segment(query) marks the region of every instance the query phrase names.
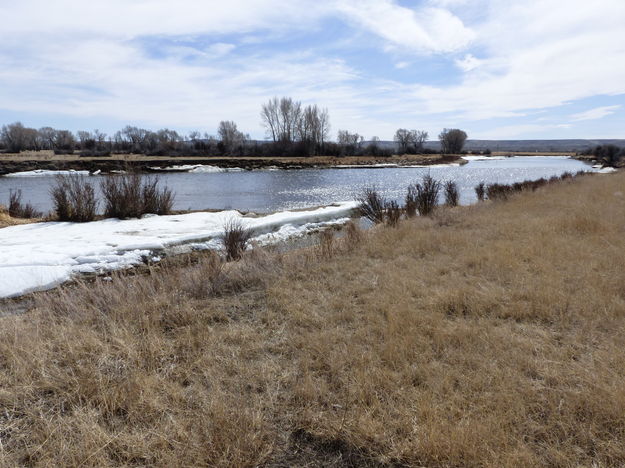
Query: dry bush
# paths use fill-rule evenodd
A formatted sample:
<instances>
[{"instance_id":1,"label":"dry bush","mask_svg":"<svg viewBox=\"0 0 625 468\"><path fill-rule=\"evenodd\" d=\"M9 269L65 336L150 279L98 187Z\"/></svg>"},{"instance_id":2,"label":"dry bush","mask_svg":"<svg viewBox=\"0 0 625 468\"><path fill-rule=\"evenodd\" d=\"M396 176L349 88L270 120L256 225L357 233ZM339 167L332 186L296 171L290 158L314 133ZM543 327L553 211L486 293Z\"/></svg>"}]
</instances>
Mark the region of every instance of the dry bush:
<instances>
[{"instance_id":1,"label":"dry bush","mask_svg":"<svg viewBox=\"0 0 625 468\"><path fill-rule=\"evenodd\" d=\"M417 202L417 191L415 185L412 184L408 186L407 191L405 198L405 212L407 217L410 218L416 216L418 207Z\"/></svg>"},{"instance_id":2,"label":"dry bush","mask_svg":"<svg viewBox=\"0 0 625 468\"><path fill-rule=\"evenodd\" d=\"M16 218L30 219L31 218L40 218L43 216L42 212L37 210L29 203L22 203L22 191L18 189L17 191L10 190L8 212L9 216Z\"/></svg>"},{"instance_id":3,"label":"dry bush","mask_svg":"<svg viewBox=\"0 0 625 468\"><path fill-rule=\"evenodd\" d=\"M232 218L224 224L224 234L222 240L227 260L238 260L241 256L243 252L247 249L249 241L253 235L252 230L245 228L242 222L238 219Z\"/></svg>"},{"instance_id":4,"label":"dry bush","mask_svg":"<svg viewBox=\"0 0 625 468\"><path fill-rule=\"evenodd\" d=\"M1 464L7 466L277 466L580 467L619 467L625 465L625 294L623 174L591 176L540 191L525 190L505 203L484 204L453 210L454 222L441 225L429 216L402 223L395 229L372 229L356 252L322 259L294 251L279 258L262 251L245 252L240 261L224 264L212 255L179 267L154 267L150 276L113 276L113 280L68 286L36 297L37 309L25 315L4 318L0 330L0 378Z\"/></svg>"},{"instance_id":5,"label":"dry bush","mask_svg":"<svg viewBox=\"0 0 625 468\"><path fill-rule=\"evenodd\" d=\"M55 185L51 188L50 193L53 201L55 214L60 221L83 222L93 221L97 213L97 203L94 186L88 182L86 178L82 176L57 176Z\"/></svg>"},{"instance_id":6,"label":"dry bush","mask_svg":"<svg viewBox=\"0 0 625 468\"><path fill-rule=\"evenodd\" d=\"M459 204L459 200L460 196L459 189L457 185L454 181L446 181L443 186L444 190L445 200L445 204L448 206L456 206Z\"/></svg>"},{"instance_id":7,"label":"dry bush","mask_svg":"<svg viewBox=\"0 0 625 468\"><path fill-rule=\"evenodd\" d=\"M474 191L475 189L476 196L478 201L483 201L485 200L486 192L486 187L485 182L480 182L479 184L475 186Z\"/></svg>"},{"instance_id":8,"label":"dry bush","mask_svg":"<svg viewBox=\"0 0 625 468\"><path fill-rule=\"evenodd\" d=\"M413 192L415 195L416 207L420 216L429 216L434 210L437 204L439 192L441 187L441 183L432 178L430 175L425 175L420 183L415 183L412 187Z\"/></svg>"},{"instance_id":9,"label":"dry bush","mask_svg":"<svg viewBox=\"0 0 625 468\"><path fill-rule=\"evenodd\" d=\"M359 210L360 214L376 224L383 223L385 215L386 200L378 192L375 187L365 187L357 198L359 205Z\"/></svg>"},{"instance_id":10,"label":"dry bush","mask_svg":"<svg viewBox=\"0 0 625 468\"><path fill-rule=\"evenodd\" d=\"M172 191L166 187L160 188L158 179L153 177L146 177L138 173L109 176L101 182L101 190L105 199L105 216L122 219L137 218L148 213L163 215L170 214L173 204L174 196Z\"/></svg>"},{"instance_id":11,"label":"dry bush","mask_svg":"<svg viewBox=\"0 0 625 468\"><path fill-rule=\"evenodd\" d=\"M392 200L387 202L385 208L385 220L387 225L393 227L397 226L401 218L402 210L398 203Z\"/></svg>"}]
</instances>

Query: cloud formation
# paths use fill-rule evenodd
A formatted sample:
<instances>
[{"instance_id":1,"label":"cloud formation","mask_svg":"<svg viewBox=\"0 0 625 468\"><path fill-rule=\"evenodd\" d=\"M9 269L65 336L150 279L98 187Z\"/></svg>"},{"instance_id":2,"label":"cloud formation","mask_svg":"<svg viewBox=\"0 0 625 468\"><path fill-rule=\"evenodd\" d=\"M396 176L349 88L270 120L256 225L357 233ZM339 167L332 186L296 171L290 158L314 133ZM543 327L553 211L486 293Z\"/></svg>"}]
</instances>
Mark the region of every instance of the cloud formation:
<instances>
[{"instance_id":1,"label":"cloud formation","mask_svg":"<svg viewBox=\"0 0 625 468\"><path fill-rule=\"evenodd\" d=\"M491 138L519 130L518 137L570 135L617 137L618 126L593 126L595 121L611 113L624 125L622 113L614 113L625 101L625 3L620 0L529 0L521 2L502 0L432 0L409 4L395 0L317 0L232 0L218 4L181 0L174 7L166 0L23 1L0 3L0 16L6 19L0 32L0 115L5 122L32 115L58 116L79 129L82 118L94 118L114 126L119 121L155 127L215 129L219 120L232 119L254 136L262 137L258 114L261 103L275 95L288 95L329 108L334 129L345 128L388 139L397 127L425 128L433 135L442 127L459 126Z\"/></svg>"}]
</instances>

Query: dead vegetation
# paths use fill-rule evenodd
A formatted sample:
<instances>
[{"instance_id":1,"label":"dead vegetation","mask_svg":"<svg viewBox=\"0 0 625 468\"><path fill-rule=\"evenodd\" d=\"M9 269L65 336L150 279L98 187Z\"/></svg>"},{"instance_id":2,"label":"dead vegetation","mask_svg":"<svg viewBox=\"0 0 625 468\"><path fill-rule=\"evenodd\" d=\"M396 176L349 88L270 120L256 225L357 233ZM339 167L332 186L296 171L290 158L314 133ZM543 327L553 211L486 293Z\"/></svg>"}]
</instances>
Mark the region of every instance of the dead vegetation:
<instances>
[{"instance_id":1,"label":"dead vegetation","mask_svg":"<svg viewBox=\"0 0 625 468\"><path fill-rule=\"evenodd\" d=\"M37 309L28 314L3 319L0 334L0 464L6 466L401 466L456 467L582 466L616 467L625 465L625 235L624 174L575 178L519 193L503 203L486 202L459 209L438 208L431 216L401 221L395 229L375 229L364 234L351 226L343 239L329 240L331 255L315 250L282 255L253 250L227 266L210 254L197 263L160 270L142 278L115 277L39 295Z\"/></svg>"}]
</instances>

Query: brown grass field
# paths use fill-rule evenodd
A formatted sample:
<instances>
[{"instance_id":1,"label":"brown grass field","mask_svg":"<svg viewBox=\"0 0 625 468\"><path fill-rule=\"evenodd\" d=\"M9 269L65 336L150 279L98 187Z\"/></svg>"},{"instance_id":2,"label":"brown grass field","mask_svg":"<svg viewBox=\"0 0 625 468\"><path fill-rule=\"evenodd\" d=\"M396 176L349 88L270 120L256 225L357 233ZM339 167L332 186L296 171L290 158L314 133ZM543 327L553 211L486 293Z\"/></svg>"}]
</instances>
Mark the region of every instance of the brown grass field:
<instances>
[{"instance_id":1,"label":"brown grass field","mask_svg":"<svg viewBox=\"0 0 625 468\"><path fill-rule=\"evenodd\" d=\"M34 311L0 320L0 466L254 466L617 467L625 465L625 173L579 177L513 196L508 201L439 210L434 217L402 221L397 228L381 227L365 233L352 228L341 241L324 236L321 247L287 254L253 251L226 267L209 254L183 265L155 268L152 274L68 286L36 297Z\"/></svg>"}]
</instances>

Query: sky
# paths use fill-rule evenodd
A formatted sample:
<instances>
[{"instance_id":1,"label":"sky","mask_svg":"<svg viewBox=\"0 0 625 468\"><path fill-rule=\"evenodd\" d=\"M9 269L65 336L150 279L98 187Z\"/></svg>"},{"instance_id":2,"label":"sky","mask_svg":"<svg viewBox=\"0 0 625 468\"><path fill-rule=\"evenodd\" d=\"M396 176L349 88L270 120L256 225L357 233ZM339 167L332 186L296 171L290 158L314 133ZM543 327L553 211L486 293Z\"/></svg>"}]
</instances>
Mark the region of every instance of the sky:
<instances>
[{"instance_id":1,"label":"sky","mask_svg":"<svg viewBox=\"0 0 625 468\"><path fill-rule=\"evenodd\" d=\"M397 128L426 130L434 140L442 128L462 128L473 139L625 138L625 0L231 0L225 1L203 0L0 0L0 124L20 121L29 126L113 132L128 124L156 130L165 127L185 133L195 130L215 134L220 120L234 120L240 129L258 140L266 137L260 118L260 105L273 97L289 96L304 103L328 108L333 137L341 129L390 140Z\"/></svg>"}]
</instances>

